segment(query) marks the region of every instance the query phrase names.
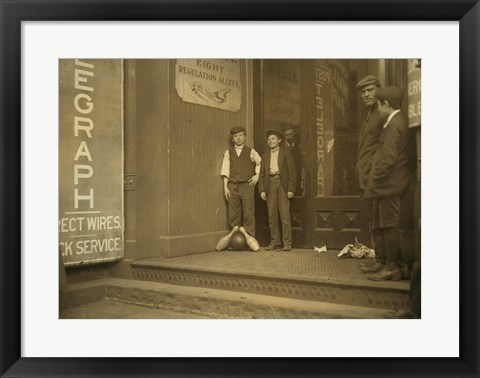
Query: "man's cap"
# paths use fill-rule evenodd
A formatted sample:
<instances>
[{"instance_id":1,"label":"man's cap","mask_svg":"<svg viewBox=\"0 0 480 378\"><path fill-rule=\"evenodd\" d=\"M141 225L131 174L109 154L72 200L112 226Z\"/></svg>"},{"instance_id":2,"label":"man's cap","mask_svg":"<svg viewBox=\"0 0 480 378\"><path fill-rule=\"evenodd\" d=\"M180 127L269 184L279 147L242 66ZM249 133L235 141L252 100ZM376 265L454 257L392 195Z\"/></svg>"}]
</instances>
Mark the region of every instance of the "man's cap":
<instances>
[{"instance_id":1,"label":"man's cap","mask_svg":"<svg viewBox=\"0 0 480 378\"><path fill-rule=\"evenodd\" d=\"M271 131L267 131L266 135L267 139L270 135L275 135L280 138L283 139L283 136L281 132L274 130L269 130Z\"/></svg>"},{"instance_id":2,"label":"man's cap","mask_svg":"<svg viewBox=\"0 0 480 378\"><path fill-rule=\"evenodd\" d=\"M230 134L233 135L238 134L236 133L244 132L246 135L246 129L244 127L238 126L233 127L230 131Z\"/></svg>"},{"instance_id":3,"label":"man's cap","mask_svg":"<svg viewBox=\"0 0 480 378\"><path fill-rule=\"evenodd\" d=\"M373 84L377 86L378 87L382 86L381 85L377 77L373 75L369 75L361 79L357 84L357 89L359 90L365 86Z\"/></svg>"},{"instance_id":4,"label":"man's cap","mask_svg":"<svg viewBox=\"0 0 480 378\"><path fill-rule=\"evenodd\" d=\"M402 104L403 98L403 92L401 88L396 86L388 86L390 87L381 88L377 90L375 95L378 100L387 101L390 103L388 104L400 106Z\"/></svg>"}]
</instances>

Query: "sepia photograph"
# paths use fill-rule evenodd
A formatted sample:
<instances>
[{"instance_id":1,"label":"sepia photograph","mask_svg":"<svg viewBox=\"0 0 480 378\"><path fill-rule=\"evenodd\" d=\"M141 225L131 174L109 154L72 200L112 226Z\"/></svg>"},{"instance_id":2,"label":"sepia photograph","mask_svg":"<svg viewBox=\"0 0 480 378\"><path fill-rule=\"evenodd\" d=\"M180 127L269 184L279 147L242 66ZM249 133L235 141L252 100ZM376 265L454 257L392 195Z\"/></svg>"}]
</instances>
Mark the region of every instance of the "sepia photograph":
<instances>
[{"instance_id":1,"label":"sepia photograph","mask_svg":"<svg viewBox=\"0 0 480 378\"><path fill-rule=\"evenodd\" d=\"M3 23L2 46L0 141L2 227L0 249L2 272L0 378L25 376L140 377L364 377L478 376L478 222L479 70L479 0L418 2L329 0L268 2L191 0L178 3L161 0L109 2L65 0L61 2L0 0Z\"/></svg>"},{"instance_id":2,"label":"sepia photograph","mask_svg":"<svg viewBox=\"0 0 480 378\"><path fill-rule=\"evenodd\" d=\"M58 185L59 295L58 318L63 319L421 319L421 59L414 56L408 59L209 59L205 58L153 59L59 59Z\"/></svg>"}]
</instances>

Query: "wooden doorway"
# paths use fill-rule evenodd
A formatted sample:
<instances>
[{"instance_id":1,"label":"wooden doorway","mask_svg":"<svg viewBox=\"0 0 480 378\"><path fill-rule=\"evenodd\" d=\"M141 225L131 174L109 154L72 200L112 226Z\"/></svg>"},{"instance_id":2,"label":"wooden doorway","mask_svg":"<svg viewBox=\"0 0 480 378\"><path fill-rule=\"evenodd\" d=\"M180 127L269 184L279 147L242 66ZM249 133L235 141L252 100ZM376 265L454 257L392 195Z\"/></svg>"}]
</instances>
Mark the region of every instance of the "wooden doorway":
<instances>
[{"instance_id":1,"label":"wooden doorway","mask_svg":"<svg viewBox=\"0 0 480 378\"><path fill-rule=\"evenodd\" d=\"M354 174L358 142L359 101L355 86L358 76L366 74L368 70L368 62L341 60L272 59L254 61L254 113L255 147L262 153L266 150L265 133L269 130L277 130L284 133L286 129L294 128L296 136L296 150L295 156L299 181L295 197L291 202L291 211L293 242L294 248L308 248L325 245L331 249L338 249L354 241L360 230L358 186ZM257 226L257 237L261 243L269 243L268 217L266 207L262 200L256 202Z\"/></svg>"}]
</instances>

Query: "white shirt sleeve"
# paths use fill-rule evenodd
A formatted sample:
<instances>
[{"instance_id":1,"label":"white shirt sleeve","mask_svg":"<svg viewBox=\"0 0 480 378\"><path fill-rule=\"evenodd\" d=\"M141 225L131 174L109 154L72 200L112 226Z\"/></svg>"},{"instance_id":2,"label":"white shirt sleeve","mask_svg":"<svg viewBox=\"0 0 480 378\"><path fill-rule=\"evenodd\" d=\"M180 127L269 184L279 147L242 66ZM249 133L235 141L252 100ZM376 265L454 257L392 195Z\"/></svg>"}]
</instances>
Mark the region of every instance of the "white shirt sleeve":
<instances>
[{"instance_id":1,"label":"white shirt sleeve","mask_svg":"<svg viewBox=\"0 0 480 378\"><path fill-rule=\"evenodd\" d=\"M255 174L258 175L260 171L261 158L259 154L252 148L250 156L252 162L253 162L256 164L255 169Z\"/></svg>"},{"instance_id":2,"label":"white shirt sleeve","mask_svg":"<svg viewBox=\"0 0 480 378\"><path fill-rule=\"evenodd\" d=\"M230 161L229 150L226 150L224 154L221 171L221 176L225 176L225 177L229 178L230 172Z\"/></svg>"}]
</instances>

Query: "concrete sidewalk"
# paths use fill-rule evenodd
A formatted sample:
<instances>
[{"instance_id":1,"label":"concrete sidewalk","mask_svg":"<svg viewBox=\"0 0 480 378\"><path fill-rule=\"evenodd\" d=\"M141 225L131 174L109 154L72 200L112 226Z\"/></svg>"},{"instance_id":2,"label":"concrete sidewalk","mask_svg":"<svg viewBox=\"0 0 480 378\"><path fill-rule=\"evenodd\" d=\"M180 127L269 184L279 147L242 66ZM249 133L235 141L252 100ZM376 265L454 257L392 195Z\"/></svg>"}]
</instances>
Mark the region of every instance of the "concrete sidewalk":
<instances>
[{"instance_id":1,"label":"concrete sidewalk","mask_svg":"<svg viewBox=\"0 0 480 378\"><path fill-rule=\"evenodd\" d=\"M346 318L367 319L381 318L386 310L378 308L290 298L218 289L198 287L173 285L155 282L109 278L74 284L62 296L77 296L73 301L78 301L81 296L84 302L60 310L60 319L244 319L342 319Z\"/></svg>"},{"instance_id":2,"label":"concrete sidewalk","mask_svg":"<svg viewBox=\"0 0 480 378\"><path fill-rule=\"evenodd\" d=\"M360 263L367 259L337 258L339 250L332 250L322 253L316 252L312 249L296 249L286 252L281 250L273 251L266 251L262 248L259 252L245 251L217 251L170 258L152 258L133 261L133 266L140 267L182 269L229 274L247 274L269 278L288 278L312 281L326 281L338 283L376 287L382 287L408 290L410 281L368 281L368 275L361 272Z\"/></svg>"},{"instance_id":3,"label":"concrete sidewalk","mask_svg":"<svg viewBox=\"0 0 480 378\"><path fill-rule=\"evenodd\" d=\"M364 259L337 258L338 250L320 253L304 249L297 249L287 252L280 251L238 252L232 251L210 252L166 259L154 258L131 261L122 261L110 277L71 284L66 292L62 293L60 318L158 318L162 319L207 318L382 318L386 310L403 308L408 292L410 281L380 282L368 281L368 275L361 273L360 262Z\"/></svg>"},{"instance_id":4,"label":"concrete sidewalk","mask_svg":"<svg viewBox=\"0 0 480 378\"><path fill-rule=\"evenodd\" d=\"M206 317L194 313L176 310L168 308L154 308L111 300L105 298L100 300L61 310L59 318L62 319L200 319Z\"/></svg>"}]
</instances>

